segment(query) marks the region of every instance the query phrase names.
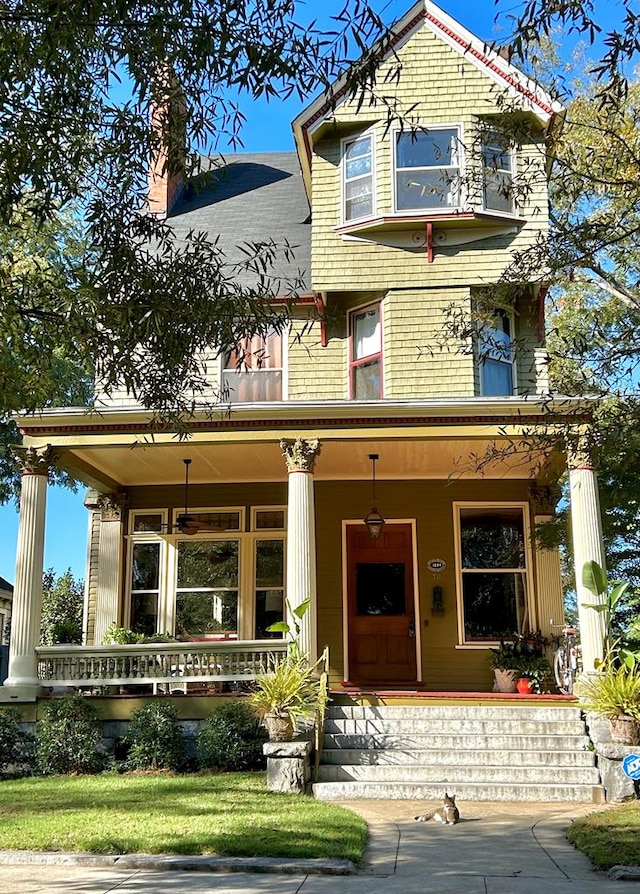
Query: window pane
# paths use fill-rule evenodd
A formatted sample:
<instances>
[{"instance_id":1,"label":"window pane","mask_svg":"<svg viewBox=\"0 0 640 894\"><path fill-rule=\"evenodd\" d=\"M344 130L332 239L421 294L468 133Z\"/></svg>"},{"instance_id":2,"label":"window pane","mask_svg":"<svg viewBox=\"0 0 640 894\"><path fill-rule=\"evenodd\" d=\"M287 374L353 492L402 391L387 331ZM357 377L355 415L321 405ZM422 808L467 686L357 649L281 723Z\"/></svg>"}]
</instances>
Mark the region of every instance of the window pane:
<instances>
[{"instance_id":1,"label":"window pane","mask_svg":"<svg viewBox=\"0 0 640 894\"><path fill-rule=\"evenodd\" d=\"M439 129L428 131L419 131L415 133L402 133L397 135L397 145L396 164L397 168L452 166L458 165L457 156L458 137L456 129Z\"/></svg>"},{"instance_id":2,"label":"window pane","mask_svg":"<svg viewBox=\"0 0 640 894\"><path fill-rule=\"evenodd\" d=\"M514 210L514 204L512 190L512 179L510 175L491 171L485 171L485 178L484 202L487 209L500 211L508 213Z\"/></svg>"},{"instance_id":3,"label":"window pane","mask_svg":"<svg viewBox=\"0 0 640 894\"><path fill-rule=\"evenodd\" d=\"M371 186L369 183L369 188L366 193L356 198L346 200L345 205L345 220L351 220L366 216L371 215L373 208L371 190Z\"/></svg>"},{"instance_id":4,"label":"window pane","mask_svg":"<svg viewBox=\"0 0 640 894\"><path fill-rule=\"evenodd\" d=\"M378 305L352 315L353 337L353 359L357 360L381 352L380 310Z\"/></svg>"},{"instance_id":5,"label":"window pane","mask_svg":"<svg viewBox=\"0 0 640 894\"><path fill-rule=\"evenodd\" d=\"M284 544L282 540L265 540L256 542L256 588L277 587L282 587L284 582Z\"/></svg>"},{"instance_id":6,"label":"window pane","mask_svg":"<svg viewBox=\"0 0 640 894\"><path fill-rule=\"evenodd\" d=\"M353 397L357 400L375 400L380 399L381 395L380 380L380 361L378 359L353 367Z\"/></svg>"},{"instance_id":7,"label":"window pane","mask_svg":"<svg viewBox=\"0 0 640 894\"><path fill-rule=\"evenodd\" d=\"M255 635L257 639L270 638L282 638L284 634L277 632L270 632L267 628L276 623L283 620L284 599L282 590L258 590L256 593L256 614Z\"/></svg>"},{"instance_id":8,"label":"window pane","mask_svg":"<svg viewBox=\"0 0 640 894\"><path fill-rule=\"evenodd\" d=\"M178 588L198 588L202 587L219 588L238 588L238 541L207 541L194 543L190 542L178 542Z\"/></svg>"},{"instance_id":9,"label":"window pane","mask_svg":"<svg viewBox=\"0 0 640 894\"><path fill-rule=\"evenodd\" d=\"M192 638L196 636L219 635L237 636L237 620L238 600L237 591L218 591L216 592L179 592L176 597L176 636L184 638Z\"/></svg>"},{"instance_id":10,"label":"window pane","mask_svg":"<svg viewBox=\"0 0 640 894\"><path fill-rule=\"evenodd\" d=\"M223 385L227 393L228 400L232 402L254 402L277 401L282 399L282 371L262 370L258 371L223 371Z\"/></svg>"},{"instance_id":11,"label":"window pane","mask_svg":"<svg viewBox=\"0 0 640 894\"><path fill-rule=\"evenodd\" d=\"M358 615L395 616L406 614L405 586L405 563L356 563L356 611Z\"/></svg>"},{"instance_id":12,"label":"window pane","mask_svg":"<svg viewBox=\"0 0 640 894\"><path fill-rule=\"evenodd\" d=\"M366 136L347 144L345 154L348 161L365 156L370 156L371 152L371 137Z\"/></svg>"},{"instance_id":13,"label":"window pane","mask_svg":"<svg viewBox=\"0 0 640 894\"><path fill-rule=\"evenodd\" d=\"M522 513L519 508L495 513L477 513L473 510L464 510L461 514L461 533L462 567L466 569L525 568L524 532Z\"/></svg>"},{"instance_id":14,"label":"window pane","mask_svg":"<svg viewBox=\"0 0 640 894\"><path fill-rule=\"evenodd\" d=\"M144 515L135 515L133 522L133 532L137 533L148 532L161 532L163 520L161 514L146 514Z\"/></svg>"},{"instance_id":15,"label":"window pane","mask_svg":"<svg viewBox=\"0 0 640 894\"><path fill-rule=\"evenodd\" d=\"M409 173L400 171L397 175L397 208L401 210L449 207L457 205L457 171L449 169L444 170L437 169L416 170Z\"/></svg>"},{"instance_id":16,"label":"window pane","mask_svg":"<svg viewBox=\"0 0 640 894\"><path fill-rule=\"evenodd\" d=\"M231 402L251 402L274 401L282 399L282 349L283 342L281 333L271 331L266 338L258 335L242 340L234 351L229 352L225 359L222 382Z\"/></svg>"},{"instance_id":17,"label":"window pane","mask_svg":"<svg viewBox=\"0 0 640 894\"><path fill-rule=\"evenodd\" d=\"M483 396L511 396L513 393L513 377L512 364L500 362L495 360L485 360L481 362L481 388Z\"/></svg>"},{"instance_id":18,"label":"window pane","mask_svg":"<svg viewBox=\"0 0 640 894\"><path fill-rule=\"evenodd\" d=\"M146 636L153 636L157 631L157 593L139 593L132 593L131 602L131 618L130 622L131 628L134 632L143 634Z\"/></svg>"},{"instance_id":19,"label":"window pane","mask_svg":"<svg viewBox=\"0 0 640 894\"><path fill-rule=\"evenodd\" d=\"M373 209L372 147L371 137L363 137L347 145L345 149L344 184L344 220L349 220L370 215Z\"/></svg>"},{"instance_id":20,"label":"window pane","mask_svg":"<svg viewBox=\"0 0 640 894\"><path fill-rule=\"evenodd\" d=\"M280 530L285 528L285 510L261 510L255 512L255 530L264 530L269 529Z\"/></svg>"},{"instance_id":21,"label":"window pane","mask_svg":"<svg viewBox=\"0 0 640 894\"><path fill-rule=\"evenodd\" d=\"M469 573L463 575L463 591L465 634L466 640L481 639L495 640L523 631L525 615L525 593L522 573Z\"/></svg>"},{"instance_id":22,"label":"window pane","mask_svg":"<svg viewBox=\"0 0 640 894\"><path fill-rule=\"evenodd\" d=\"M132 590L157 590L159 585L159 571L160 543L137 543L133 545L132 566Z\"/></svg>"},{"instance_id":23,"label":"window pane","mask_svg":"<svg viewBox=\"0 0 640 894\"><path fill-rule=\"evenodd\" d=\"M205 523L207 527L207 532L240 531L240 512L193 512L189 511L188 516L195 521ZM176 521L184 511L184 510L176 511Z\"/></svg>"}]
</instances>

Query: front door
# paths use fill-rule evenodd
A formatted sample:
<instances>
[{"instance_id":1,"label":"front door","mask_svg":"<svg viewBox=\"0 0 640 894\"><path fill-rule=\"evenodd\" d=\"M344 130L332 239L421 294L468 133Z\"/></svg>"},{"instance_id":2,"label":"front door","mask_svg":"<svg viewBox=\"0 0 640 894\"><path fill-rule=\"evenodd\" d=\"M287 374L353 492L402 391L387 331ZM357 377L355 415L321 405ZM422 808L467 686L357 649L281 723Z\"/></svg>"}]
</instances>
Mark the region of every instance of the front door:
<instances>
[{"instance_id":1,"label":"front door","mask_svg":"<svg viewBox=\"0 0 640 894\"><path fill-rule=\"evenodd\" d=\"M347 576L349 664L349 679L354 682L403 682L416 680L416 650L413 570L412 526L408 524L386 524L378 540L372 540L365 525L347 525Z\"/></svg>"}]
</instances>

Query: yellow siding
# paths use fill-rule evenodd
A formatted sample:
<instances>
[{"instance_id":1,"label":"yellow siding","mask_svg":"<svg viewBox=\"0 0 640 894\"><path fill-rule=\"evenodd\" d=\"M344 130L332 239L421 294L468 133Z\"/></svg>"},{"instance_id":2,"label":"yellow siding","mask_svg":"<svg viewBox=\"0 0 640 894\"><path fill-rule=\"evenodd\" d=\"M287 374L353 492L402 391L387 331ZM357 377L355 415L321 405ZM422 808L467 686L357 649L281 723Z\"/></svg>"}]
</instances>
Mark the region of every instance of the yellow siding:
<instances>
[{"instance_id":1,"label":"yellow siding","mask_svg":"<svg viewBox=\"0 0 640 894\"><path fill-rule=\"evenodd\" d=\"M433 263L429 263L424 250L398 249L369 242L346 239L331 229L341 224L341 196L340 140L336 137L324 140L315 147L313 170L312 280L314 288L320 290L342 290L373 287L411 287L420 282L430 286L491 283L498 279L511 258L511 253L527 247L546 226L546 189L543 145L528 144L519 154L519 169L522 176L526 175L531 189L521 213L528 220L519 232L464 245L436 249ZM479 115L496 113L500 91L486 75L425 29L416 33L397 53L403 66L400 81L394 89L401 110L417 104L410 119L421 124L461 124L463 144L471 145ZM387 110L381 101L373 109L366 102L359 113L354 102L338 107L335 118L340 122L362 121L362 132L370 126L375 135L376 214L392 213L392 151L393 131L385 132ZM390 85L383 82L388 62L379 69L380 93L390 93Z\"/></svg>"},{"instance_id":2,"label":"yellow siding","mask_svg":"<svg viewBox=\"0 0 640 894\"><path fill-rule=\"evenodd\" d=\"M422 665L424 685L431 690L489 691L493 682L488 663L488 649L458 649L454 539L453 501L527 501L529 481L432 481L412 482L379 480L376 489L376 503L386 519L416 519L417 536L418 582L416 605L422 640ZM342 519L363 519L370 509L371 489L368 482L315 482L316 502L318 578L318 646L329 645L332 682L344 680L342 553ZM432 589L436 584L443 589L444 615L432 615ZM432 558L445 559L447 569L436 579L425 565ZM530 581L534 587L534 569L530 568Z\"/></svg>"}]
</instances>

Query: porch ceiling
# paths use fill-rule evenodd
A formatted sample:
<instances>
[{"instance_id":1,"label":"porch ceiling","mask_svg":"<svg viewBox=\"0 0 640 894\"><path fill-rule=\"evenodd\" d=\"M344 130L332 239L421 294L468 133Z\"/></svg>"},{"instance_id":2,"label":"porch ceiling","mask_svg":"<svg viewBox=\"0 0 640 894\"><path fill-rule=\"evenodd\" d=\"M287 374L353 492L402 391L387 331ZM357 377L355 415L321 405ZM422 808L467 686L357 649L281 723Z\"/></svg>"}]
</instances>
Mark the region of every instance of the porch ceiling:
<instances>
[{"instance_id":1,"label":"porch ceiling","mask_svg":"<svg viewBox=\"0 0 640 894\"><path fill-rule=\"evenodd\" d=\"M168 444L139 444L132 448L122 445L76 447L63 451L60 464L90 486L108 490L132 486L181 484L184 479L183 458L191 458L190 479L192 483L217 483L285 481L287 473L279 441L248 439L244 441L209 443L192 440L188 442ZM332 438L327 432L305 433L307 437L320 436L322 447L315 468L315 479L320 480L368 480L371 476L370 453L379 454L375 475L380 479L405 480L461 478L520 479L535 475L539 457L534 458L524 451L496 457L478 468L478 458L489 452L496 454L501 446L507 447L508 441L496 442L487 438L430 438L384 437Z\"/></svg>"}]
</instances>

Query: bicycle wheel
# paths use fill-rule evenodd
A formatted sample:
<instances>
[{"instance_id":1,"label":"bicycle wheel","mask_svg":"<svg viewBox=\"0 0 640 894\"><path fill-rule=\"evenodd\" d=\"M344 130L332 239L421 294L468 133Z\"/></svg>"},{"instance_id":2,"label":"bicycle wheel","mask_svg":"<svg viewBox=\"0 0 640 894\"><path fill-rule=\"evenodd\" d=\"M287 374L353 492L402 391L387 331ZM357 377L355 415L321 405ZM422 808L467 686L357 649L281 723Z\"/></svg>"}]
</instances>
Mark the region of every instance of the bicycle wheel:
<instances>
[{"instance_id":1,"label":"bicycle wheel","mask_svg":"<svg viewBox=\"0 0 640 894\"><path fill-rule=\"evenodd\" d=\"M573 671L567 658L567 653L561 648L556 651L554 661L554 672L557 685L561 693L566 694L572 694L573 686Z\"/></svg>"}]
</instances>

